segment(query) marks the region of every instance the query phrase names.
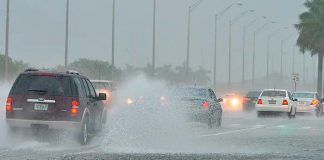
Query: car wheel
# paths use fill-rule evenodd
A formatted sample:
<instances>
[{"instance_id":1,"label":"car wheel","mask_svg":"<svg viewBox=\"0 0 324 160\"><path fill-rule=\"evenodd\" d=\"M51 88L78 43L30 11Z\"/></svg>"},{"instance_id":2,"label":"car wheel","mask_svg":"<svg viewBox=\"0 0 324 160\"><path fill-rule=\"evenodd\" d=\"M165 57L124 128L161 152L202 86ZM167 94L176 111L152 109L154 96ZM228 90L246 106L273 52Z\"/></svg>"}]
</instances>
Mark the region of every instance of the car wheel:
<instances>
[{"instance_id":1,"label":"car wheel","mask_svg":"<svg viewBox=\"0 0 324 160\"><path fill-rule=\"evenodd\" d=\"M209 118L207 123L208 127L208 128L212 128L213 126L212 118Z\"/></svg>"},{"instance_id":2,"label":"car wheel","mask_svg":"<svg viewBox=\"0 0 324 160\"><path fill-rule=\"evenodd\" d=\"M216 122L216 127L220 127L222 123L222 116L219 116L219 117Z\"/></svg>"},{"instance_id":3,"label":"car wheel","mask_svg":"<svg viewBox=\"0 0 324 160\"><path fill-rule=\"evenodd\" d=\"M316 117L318 118L322 116L323 114L323 107L319 106L317 110L316 108Z\"/></svg>"},{"instance_id":4,"label":"car wheel","mask_svg":"<svg viewBox=\"0 0 324 160\"><path fill-rule=\"evenodd\" d=\"M81 144L82 145L86 145L88 143L89 135L89 127L88 129L89 125L88 127L89 123L89 119L87 116L86 118L82 123L81 130L79 136L79 140Z\"/></svg>"},{"instance_id":5,"label":"car wheel","mask_svg":"<svg viewBox=\"0 0 324 160\"><path fill-rule=\"evenodd\" d=\"M295 114L293 114L293 110L291 109L289 113L288 111L288 117L289 119L294 118L295 118Z\"/></svg>"}]
</instances>

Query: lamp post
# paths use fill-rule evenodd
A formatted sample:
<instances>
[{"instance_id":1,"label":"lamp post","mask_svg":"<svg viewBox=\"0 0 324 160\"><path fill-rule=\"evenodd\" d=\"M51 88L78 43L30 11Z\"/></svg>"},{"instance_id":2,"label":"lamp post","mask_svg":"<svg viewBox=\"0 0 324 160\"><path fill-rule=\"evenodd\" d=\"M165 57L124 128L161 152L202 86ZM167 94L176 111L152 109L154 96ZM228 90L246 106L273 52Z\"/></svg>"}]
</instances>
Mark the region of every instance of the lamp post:
<instances>
[{"instance_id":1,"label":"lamp post","mask_svg":"<svg viewBox=\"0 0 324 160\"><path fill-rule=\"evenodd\" d=\"M188 23L187 38L187 50L186 65L186 76L188 80L189 78L189 65L190 49L190 31L191 19L191 15L192 11L200 5L203 0L200 0L198 1L192 5L191 4L188 8Z\"/></svg>"},{"instance_id":2,"label":"lamp post","mask_svg":"<svg viewBox=\"0 0 324 160\"><path fill-rule=\"evenodd\" d=\"M112 62L111 73L111 78L113 82L114 80L114 75L115 59L115 0L113 0L112 16L112 55L111 59L112 57L111 64Z\"/></svg>"},{"instance_id":3,"label":"lamp post","mask_svg":"<svg viewBox=\"0 0 324 160\"><path fill-rule=\"evenodd\" d=\"M279 87L283 87L283 51L284 53L283 49L286 41L290 39L293 35L292 33L291 35L290 35L284 39L282 40L281 41L281 48L280 63L280 84L281 86Z\"/></svg>"},{"instance_id":4,"label":"lamp post","mask_svg":"<svg viewBox=\"0 0 324 160\"><path fill-rule=\"evenodd\" d=\"M269 77L270 79L269 73L270 75L269 70L269 65L270 57L269 59L270 55L270 42L272 37L273 37L281 31L285 29L288 29L288 27L283 27L281 28L280 28L276 30L271 34L268 36L267 41L267 67L266 71L267 77L266 83L267 81L267 87L269 87Z\"/></svg>"},{"instance_id":5,"label":"lamp post","mask_svg":"<svg viewBox=\"0 0 324 160\"><path fill-rule=\"evenodd\" d=\"M254 12L254 10L248 10L246 11L245 11L240 14L235 18L234 19L229 21L229 59L228 66L229 64L228 69L228 80L229 90L231 86L231 56L232 52L231 54L232 50L232 25L240 19L249 12Z\"/></svg>"},{"instance_id":6,"label":"lamp post","mask_svg":"<svg viewBox=\"0 0 324 160\"><path fill-rule=\"evenodd\" d=\"M9 20L10 16L9 18L10 8L10 0L7 0L6 13L6 32L5 47L5 76L4 74L5 81L8 81L8 69L9 53L9 22L10 22Z\"/></svg>"},{"instance_id":7,"label":"lamp post","mask_svg":"<svg viewBox=\"0 0 324 160\"><path fill-rule=\"evenodd\" d=\"M156 0L154 0L153 9L153 45L152 50L153 48L152 54L153 52L152 59L152 76L156 75L155 74L155 42L156 26L156 20L155 22L156 18Z\"/></svg>"},{"instance_id":8,"label":"lamp post","mask_svg":"<svg viewBox=\"0 0 324 160\"><path fill-rule=\"evenodd\" d=\"M261 27L254 31L253 38L253 55L252 62L253 60L252 65L252 86L254 89L255 85L255 51L256 37L257 33L258 33L268 25L270 24L277 23L273 21L268 21L270 22L267 22L261 26Z\"/></svg>"},{"instance_id":9,"label":"lamp post","mask_svg":"<svg viewBox=\"0 0 324 160\"><path fill-rule=\"evenodd\" d=\"M68 60L68 51L69 45L68 47L69 43L68 41L69 39L69 0L66 0L66 17L65 32L65 61L64 65L65 63L65 67L67 70Z\"/></svg>"},{"instance_id":10,"label":"lamp post","mask_svg":"<svg viewBox=\"0 0 324 160\"><path fill-rule=\"evenodd\" d=\"M260 18L267 19L265 18L267 17L264 16L256 18L249 23L243 27L243 49L242 54L243 52L242 65L242 86L244 86L245 78L245 49L246 33L247 29L257 22Z\"/></svg>"},{"instance_id":11,"label":"lamp post","mask_svg":"<svg viewBox=\"0 0 324 160\"><path fill-rule=\"evenodd\" d=\"M215 90L216 86L216 75L217 65L216 67L217 61L217 38L218 34L217 30L218 20L228 11L235 5L242 6L242 4L240 3L234 3L230 5L220 12L216 14L215 15L215 28L214 45L214 60L213 77L213 86Z\"/></svg>"}]
</instances>

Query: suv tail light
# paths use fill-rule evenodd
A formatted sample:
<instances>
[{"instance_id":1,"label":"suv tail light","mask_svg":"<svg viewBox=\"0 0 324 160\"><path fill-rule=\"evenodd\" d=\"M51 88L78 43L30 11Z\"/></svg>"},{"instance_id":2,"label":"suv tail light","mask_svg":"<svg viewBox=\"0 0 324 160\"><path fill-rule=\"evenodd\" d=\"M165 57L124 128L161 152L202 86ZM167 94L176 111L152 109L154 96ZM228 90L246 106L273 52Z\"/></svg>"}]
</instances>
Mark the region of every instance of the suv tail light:
<instances>
[{"instance_id":1,"label":"suv tail light","mask_svg":"<svg viewBox=\"0 0 324 160\"><path fill-rule=\"evenodd\" d=\"M263 103L262 99L258 99L257 104L263 104Z\"/></svg>"},{"instance_id":2,"label":"suv tail light","mask_svg":"<svg viewBox=\"0 0 324 160\"><path fill-rule=\"evenodd\" d=\"M288 100L284 99L282 103L282 105L288 105Z\"/></svg>"},{"instance_id":3,"label":"suv tail light","mask_svg":"<svg viewBox=\"0 0 324 160\"><path fill-rule=\"evenodd\" d=\"M12 98L8 97L6 103L6 111L12 111Z\"/></svg>"},{"instance_id":4,"label":"suv tail light","mask_svg":"<svg viewBox=\"0 0 324 160\"><path fill-rule=\"evenodd\" d=\"M202 103L202 107L206 109L208 109L209 105L209 102L205 101L203 102Z\"/></svg>"},{"instance_id":5,"label":"suv tail light","mask_svg":"<svg viewBox=\"0 0 324 160\"><path fill-rule=\"evenodd\" d=\"M317 105L318 103L319 102L315 99L312 100L310 105Z\"/></svg>"},{"instance_id":6,"label":"suv tail light","mask_svg":"<svg viewBox=\"0 0 324 160\"><path fill-rule=\"evenodd\" d=\"M79 105L78 107L79 103L79 102L75 100L72 101L72 106L70 111L71 111L72 114L77 114L79 111Z\"/></svg>"}]
</instances>

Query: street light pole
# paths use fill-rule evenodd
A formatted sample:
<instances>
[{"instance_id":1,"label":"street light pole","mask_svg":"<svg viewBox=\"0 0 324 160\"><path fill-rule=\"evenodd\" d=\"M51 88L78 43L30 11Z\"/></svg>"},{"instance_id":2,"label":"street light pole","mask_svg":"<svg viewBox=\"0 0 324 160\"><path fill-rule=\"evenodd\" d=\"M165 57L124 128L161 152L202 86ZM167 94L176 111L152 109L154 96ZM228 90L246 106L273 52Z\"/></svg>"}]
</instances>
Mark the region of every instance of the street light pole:
<instances>
[{"instance_id":1,"label":"street light pole","mask_svg":"<svg viewBox=\"0 0 324 160\"><path fill-rule=\"evenodd\" d=\"M216 79L217 63L217 34L218 36L217 31L217 27L219 18L220 18L231 8L235 5L237 5L241 6L243 4L239 3L234 3L230 5L220 12L216 14L215 15L215 29L214 46L214 60L213 77L213 86L215 90L216 88Z\"/></svg>"},{"instance_id":2,"label":"street light pole","mask_svg":"<svg viewBox=\"0 0 324 160\"><path fill-rule=\"evenodd\" d=\"M69 45L68 47L69 43L68 41L69 39L69 0L66 0L66 22L65 26L66 24L65 29L66 29L65 36L65 61L64 65L65 63L65 67L67 70L68 60L68 51Z\"/></svg>"},{"instance_id":3,"label":"street light pole","mask_svg":"<svg viewBox=\"0 0 324 160\"><path fill-rule=\"evenodd\" d=\"M115 59L115 0L113 0L112 18L112 55L111 59L112 57L111 63L112 61L111 74L111 78L113 82L114 80L114 75Z\"/></svg>"},{"instance_id":4,"label":"street light pole","mask_svg":"<svg viewBox=\"0 0 324 160\"><path fill-rule=\"evenodd\" d=\"M285 51L283 51L285 43L285 41L289 40L293 35L292 33L291 35L290 35L286 38L282 40L281 41L281 54L280 58L281 56L280 65L280 82L281 86L279 87L283 87L283 52Z\"/></svg>"},{"instance_id":5,"label":"street light pole","mask_svg":"<svg viewBox=\"0 0 324 160\"><path fill-rule=\"evenodd\" d=\"M4 74L5 81L8 81L8 69L9 53L9 21L10 23L9 19L10 7L10 3L9 1L11 0L7 0L6 16L6 37L5 44L6 42L5 47L5 76Z\"/></svg>"},{"instance_id":6,"label":"street light pole","mask_svg":"<svg viewBox=\"0 0 324 160\"><path fill-rule=\"evenodd\" d=\"M267 83L267 87L269 87L269 80L270 76L269 69L270 53L270 42L272 37L273 37L281 31L281 30L286 29L288 28L286 27L282 27L284 28L280 28L276 30L271 34L268 36L267 41L267 70L266 75L267 73L267 80L266 78Z\"/></svg>"},{"instance_id":7,"label":"street light pole","mask_svg":"<svg viewBox=\"0 0 324 160\"><path fill-rule=\"evenodd\" d=\"M228 72L228 84L230 90L231 87L231 62L232 46L232 27L233 23L237 22L240 19L249 12L254 12L254 10L248 10L241 13L241 14L234 19L229 21L229 59L228 66L229 64L228 69L229 69Z\"/></svg>"},{"instance_id":8,"label":"street light pole","mask_svg":"<svg viewBox=\"0 0 324 160\"><path fill-rule=\"evenodd\" d=\"M243 52L242 65L242 85L244 88L245 78L245 46L246 36L246 32L248 28L248 27L252 26L255 22L259 20L261 17L258 18L257 18L252 21L243 27L243 49L242 54ZM264 15L262 18L265 19L267 18Z\"/></svg>"},{"instance_id":9,"label":"street light pole","mask_svg":"<svg viewBox=\"0 0 324 160\"><path fill-rule=\"evenodd\" d=\"M187 51L186 66L186 77L188 81L189 78L189 65L190 49L190 33L191 17L191 13L194 9L200 5L203 0L200 0L198 1L192 5L188 7L188 23L187 38Z\"/></svg>"},{"instance_id":10,"label":"street light pole","mask_svg":"<svg viewBox=\"0 0 324 160\"><path fill-rule=\"evenodd\" d=\"M256 37L257 33L261 31L263 29L268 25L272 23L276 23L273 21L269 21L271 22L268 22L261 26L261 27L254 31L253 38L253 55L252 70L252 86L254 89L255 85L255 56L256 52L255 54L256 48L255 49L256 45Z\"/></svg>"},{"instance_id":11,"label":"street light pole","mask_svg":"<svg viewBox=\"0 0 324 160\"><path fill-rule=\"evenodd\" d=\"M155 74L155 44L156 46L155 42L156 26L156 0L154 0L153 13L153 45L152 49L153 48L152 63L152 76L156 75Z\"/></svg>"},{"instance_id":12,"label":"street light pole","mask_svg":"<svg viewBox=\"0 0 324 160\"><path fill-rule=\"evenodd\" d=\"M213 76L213 86L215 90L216 88L216 72L217 66L216 67L217 62L216 64L217 60L217 28L218 20L218 16L219 15L215 14L215 30L214 45L214 61Z\"/></svg>"}]
</instances>

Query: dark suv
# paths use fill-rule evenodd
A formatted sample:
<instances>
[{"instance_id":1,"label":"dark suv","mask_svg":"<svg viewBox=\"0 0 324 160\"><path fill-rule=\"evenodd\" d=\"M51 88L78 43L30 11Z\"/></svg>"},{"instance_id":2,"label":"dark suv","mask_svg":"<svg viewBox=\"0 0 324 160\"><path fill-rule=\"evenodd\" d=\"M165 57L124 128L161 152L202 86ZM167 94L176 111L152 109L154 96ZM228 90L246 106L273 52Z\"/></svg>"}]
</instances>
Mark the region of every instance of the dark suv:
<instances>
[{"instance_id":1,"label":"dark suv","mask_svg":"<svg viewBox=\"0 0 324 160\"><path fill-rule=\"evenodd\" d=\"M33 69L29 69L19 75L12 87L6 102L6 122L11 129L16 128L32 128L60 129L73 131L78 137L81 144L87 144L89 133L99 131L106 119L106 112L102 102L102 100L106 100L106 94L101 93L97 96L95 89L89 79L74 71L68 71L65 73L41 71Z\"/></svg>"}]
</instances>

